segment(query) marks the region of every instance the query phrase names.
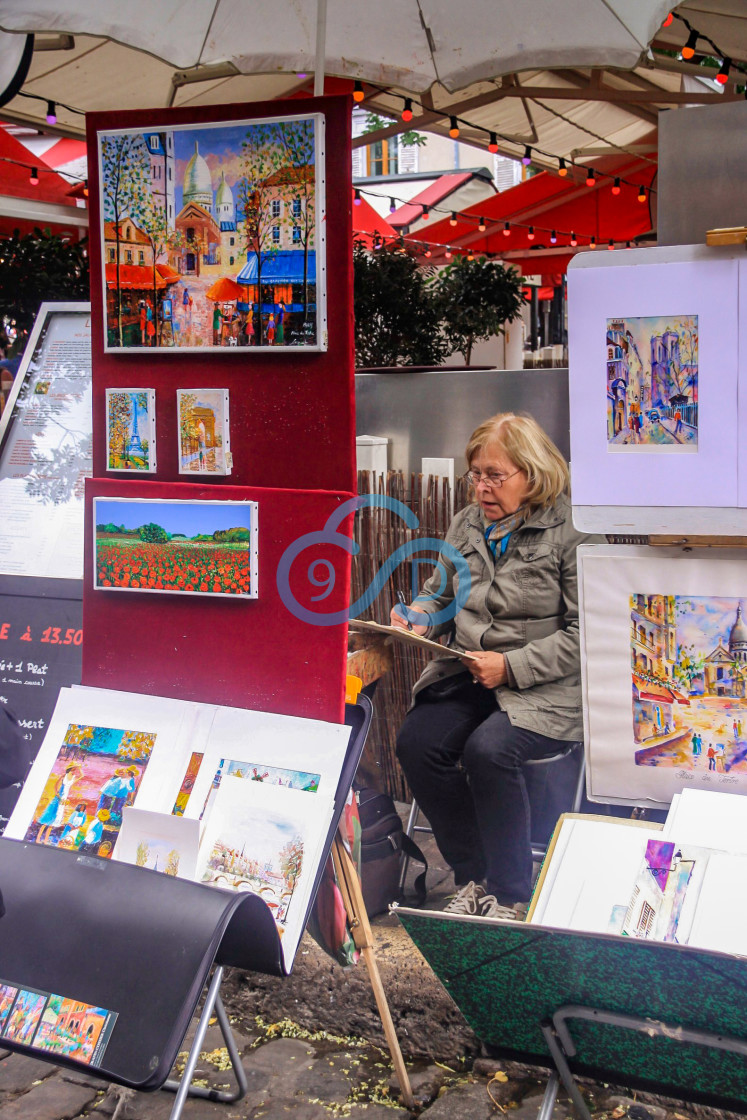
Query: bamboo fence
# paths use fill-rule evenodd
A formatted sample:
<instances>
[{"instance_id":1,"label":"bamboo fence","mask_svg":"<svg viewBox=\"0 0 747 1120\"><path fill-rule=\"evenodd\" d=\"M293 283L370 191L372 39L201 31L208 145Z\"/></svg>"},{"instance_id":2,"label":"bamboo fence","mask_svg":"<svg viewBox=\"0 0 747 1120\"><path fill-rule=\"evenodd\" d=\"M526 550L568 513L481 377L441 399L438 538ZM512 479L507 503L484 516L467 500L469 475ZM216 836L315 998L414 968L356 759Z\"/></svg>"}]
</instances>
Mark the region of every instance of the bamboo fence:
<instances>
[{"instance_id":1,"label":"bamboo fence","mask_svg":"<svg viewBox=\"0 0 747 1120\"><path fill-rule=\"evenodd\" d=\"M358 494L376 493L399 501L415 512L419 523L416 529L408 528L401 516L393 509L366 506L356 514L354 534L359 551L352 561L352 601L357 601L395 550L412 541L428 537L443 540L453 513L467 503L467 483L458 478L453 495L447 478L412 473L408 476L398 471L389 471L386 477L361 470L358 475ZM369 754L375 761L381 787L398 801L410 800L410 795L395 755L396 734L409 706L412 687L429 659L429 655L411 645L395 643L392 671L379 680L374 699L374 717L369 738ZM401 591L409 603L430 573L436 561L435 550L429 548L403 562L389 576L385 586L370 607L360 613L360 617L388 624L391 607L397 603L397 592Z\"/></svg>"}]
</instances>

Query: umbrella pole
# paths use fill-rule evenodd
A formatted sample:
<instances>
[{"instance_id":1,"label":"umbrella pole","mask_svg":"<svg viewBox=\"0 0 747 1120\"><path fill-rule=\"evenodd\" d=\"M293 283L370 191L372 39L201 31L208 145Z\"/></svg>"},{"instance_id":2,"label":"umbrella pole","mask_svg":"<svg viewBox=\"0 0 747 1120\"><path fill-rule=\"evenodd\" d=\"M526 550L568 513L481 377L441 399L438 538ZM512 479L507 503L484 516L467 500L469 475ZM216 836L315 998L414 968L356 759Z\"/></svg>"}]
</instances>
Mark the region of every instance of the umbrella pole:
<instances>
[{"instance_id":1,"label":"umbrella pole","mask_svg":"<svg viewBox=\"0 0 747 1120\"><path fill-rule=\"evenodd\" d=\"M326 56L327 0L317 0L317 20L316 53L314 84L314 96L322 96L324 92L324 85Z\"/></svg>"}]
</instances>

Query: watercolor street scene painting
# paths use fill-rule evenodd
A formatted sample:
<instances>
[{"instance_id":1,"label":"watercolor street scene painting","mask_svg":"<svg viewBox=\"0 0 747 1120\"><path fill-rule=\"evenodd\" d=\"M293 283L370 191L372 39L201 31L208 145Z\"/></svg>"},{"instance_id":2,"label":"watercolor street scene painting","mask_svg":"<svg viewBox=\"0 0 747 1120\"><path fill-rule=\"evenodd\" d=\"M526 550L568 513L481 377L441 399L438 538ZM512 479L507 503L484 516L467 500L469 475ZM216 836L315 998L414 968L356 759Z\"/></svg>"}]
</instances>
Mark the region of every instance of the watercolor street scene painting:
<instances>
[{"instance_id":1,"label":"watercolor street scene painting","mask_svg":"<svg viewBox=\"0 0 747 1120\"><path fill-rule=\"evenodd\" d=\"M676 315L667 317L622 317L607 320L606 351L607 413L606 417L608 451L660 450L696 452L698 444L698 315Z\"/></svg>"},{"instance_id":2,"label":"watercolor street scene painting","mask_svg":"<svg viewBox=\"0 0 747 1120\"><path fill-rule=\"evenodd\" d=\"M236 597L257 597L256 503L246 502L110 499L95 498L94 585L98 589Z\"/></svg>"},{"instance_id":3,"label":"watercolor street scene painting","mask_svg":"<svg viewBox=\"0 0 747 1120\"><path fill-rule=\"evenodd\" d=\"M747 774L747 625L744 600L701 596L635 594L630 596L633 725L636 764L724 774Z\"/></svg>"},{"instance_id":4,"label":"watercolor street scene painting","mask_svg":"<svg viewBox=\"0 0 747 1120\"><path fill-rule=\"evenodd\" d=\"M645 855L638 873L620 931L627 936L676 943L686 943L691 929L695 903L701 887L708 860L709 850L688 845L679 847L674 841L647 840ZM686 913L683 908L687 897L689 904Z\"/></svg>"},{"instance_id":5,"label":"watercolor street scene painting","mask_svg":"<svg viewBox=\"0 0 747 1120\"><path fill-rule=\"evenodd\" d=\"M229 395L226 389L185 389L177 391L179 447L179 474L204 474L227 475L231 473L229 422Z\"/></svg>"},{"instance_id":6,"label":"watercolor street scene painting","mask_svg":"<svg viewBox=\"0 0 747 1120\"><path fill-rule=\"evenodd\" d=\"M47 993L29 989L22 989L18 992L9 1015L3 1028L1 1037L31 1046L38 1025L47 1000Z\"/></svg>"},{"instance_id":7,"label":"watercolor street scene painting","mask_svg":"<svg viewBox=\"0 0 747 1120\"><path fill-rule=\"evenodd\" d=\"M156 734L148 732L69 724L24 837L27 841L76 850L81 852L110 858L122 824L122 814L125 807L132 804L155 745Z\"/></svg>"},{"instance_id":8,"label":"watercolor street scene painting","mask_svg":"<svg viewBox=\"0 0 747 1120\"><path fill-rule=\"evenodd\" d=\"M252 796L258 787L235 778L227 778L221 783L201 847L201 878L203 882L235 891L255 893L267 903L281 932L287 924L289 911L304 868L308 822L300 801L313 804L317 798L305 798L295 791L283 795L279 789L262 791L262 796ZM278 797L288 797L287 805L279 804ZM273 799L265 797L271 792L277 794Z\"/></svg>"},{"instance_id":9,"label":"watercolor street scene painting","mask_svg":"<svg viewBox=\"0 0 747 1120\"><path fill-rule=\"evenodd\" d=\"M131 471L151 473L156 471L155 424L155 391L151 389L106 389L107 413L107 471Z\"/></svg>"},{"instance_id":10,"label":"watercolor street scene painting","mask_svg":"<svg viewBox=\"0 0 747 1120\"><path fill-rule=\"evenodd\" d=\"M222 780L226 777L236 778L309 792L317 792L320 780L320 774L280 768L269 765L256 764L227 759L221 759L208 794L200 819L206 819L211 809Z\"/></svg>"},{"instance_id":11,"label":"watercolor street scene painting","mask_svg":"<svg viewBox=\"0 0 747 1120\"><path fill-rule=\"evenodd\" d=\"M310 115L98 133L107 349L194 350L210 347L228 352L235 346L268 350L295 347L325 349L323 116Z\"/></svg>"}]
</instances>

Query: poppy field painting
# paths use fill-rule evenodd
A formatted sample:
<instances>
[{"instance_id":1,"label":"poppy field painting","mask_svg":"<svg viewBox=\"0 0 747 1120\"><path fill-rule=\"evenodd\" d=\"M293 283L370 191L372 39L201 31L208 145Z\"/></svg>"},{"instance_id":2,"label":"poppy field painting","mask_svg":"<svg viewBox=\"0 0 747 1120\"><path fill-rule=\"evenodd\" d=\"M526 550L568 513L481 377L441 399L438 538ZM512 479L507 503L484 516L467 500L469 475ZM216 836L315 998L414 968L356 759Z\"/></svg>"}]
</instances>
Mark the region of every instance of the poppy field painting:
<instances>
[{"instance_id":1,"label":"poppy field painting","mask_svg":"<svg viewBox=\"0 0 747 1120\"><path fill-rule=\"evenodd\" d=\"M257 502L242 502L94 498L94 585L96 589L257 598Z\"/></svg>"}]
</instances>

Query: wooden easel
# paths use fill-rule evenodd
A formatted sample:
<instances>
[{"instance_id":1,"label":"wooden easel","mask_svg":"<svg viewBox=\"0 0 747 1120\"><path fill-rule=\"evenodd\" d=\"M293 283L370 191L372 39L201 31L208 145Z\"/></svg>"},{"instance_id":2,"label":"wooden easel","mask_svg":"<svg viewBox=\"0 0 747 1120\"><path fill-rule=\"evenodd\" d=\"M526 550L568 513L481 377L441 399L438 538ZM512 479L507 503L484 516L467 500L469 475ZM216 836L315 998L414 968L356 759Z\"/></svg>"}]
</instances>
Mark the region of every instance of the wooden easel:
<instances>
[{"instance_id":1,"label":"wooden easel","mask_svg":"<svg viewBox=\"0 0 747 1120\"><path fill-rule=\"evenodd\" d=\"M333 863L354 943L362 955L368 972L387 1043L393 1062L403 1101L408 1108L413 1109L415 1105L412 1090L375 957L372 931L362 895L357 869L339 833L332 846Z\"/></svg>"}]
</instances>

